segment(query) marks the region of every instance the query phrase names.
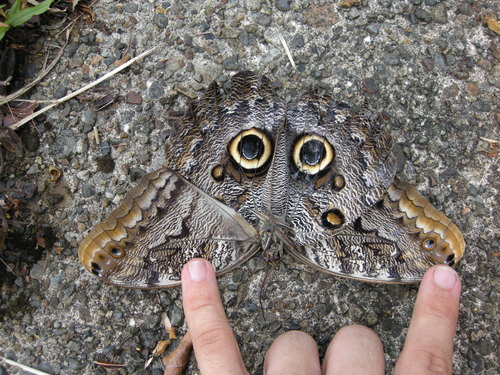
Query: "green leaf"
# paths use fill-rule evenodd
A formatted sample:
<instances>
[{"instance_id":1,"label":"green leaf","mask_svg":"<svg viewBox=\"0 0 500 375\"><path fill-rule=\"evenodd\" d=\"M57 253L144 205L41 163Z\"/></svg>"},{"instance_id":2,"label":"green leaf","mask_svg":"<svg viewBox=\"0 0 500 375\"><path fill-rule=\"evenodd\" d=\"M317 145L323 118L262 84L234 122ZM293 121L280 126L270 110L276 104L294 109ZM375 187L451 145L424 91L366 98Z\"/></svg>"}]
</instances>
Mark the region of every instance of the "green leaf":
<instances>
[{"instance_id":1,"label":"green leaf","mask_svg":"<svg viewBox=\"0 0 500 375\"><path fill-rule=\"evenodd\" d=\"M2 40L5 34L10 28L11 27L0 27L0 40Z\"/></svg>"},{"instance_id":2,"label":"green leaf","mask_svg":"<svg viewBox=\"0 0 500 375\"><path fill-rule=\"evenodd\" d=\"M7 18L6 22L13 27L18 26L30 20L34 15L38 15L43 13L47 11L53 1L54 0L46 0L41 2L35 6L28 7L20 11L20 0L16 0L12 6L7 13Z\"/></svg>"}]
</instances>

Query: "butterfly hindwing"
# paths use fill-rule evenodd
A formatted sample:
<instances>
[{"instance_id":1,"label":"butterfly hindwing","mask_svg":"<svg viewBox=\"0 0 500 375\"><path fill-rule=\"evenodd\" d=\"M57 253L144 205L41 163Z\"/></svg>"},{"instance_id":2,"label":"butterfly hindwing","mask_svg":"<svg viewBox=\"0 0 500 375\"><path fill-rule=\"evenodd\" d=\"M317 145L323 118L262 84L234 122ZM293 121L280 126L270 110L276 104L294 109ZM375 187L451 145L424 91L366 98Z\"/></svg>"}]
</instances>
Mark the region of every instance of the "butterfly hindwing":
<instances>
[{"instance_id":1,"label":"butterfly hindwing","mask_svg":"<svg viewBox=\"0 0 500 375\"><path fill-rule=\"evenodd\" d=\"M260 243L255 228L249 224L234 210L206 194L176 172L166 168L162 168L143 177L137 186L128 193L119 207L111 213L106 221L96 226L87 236L79 248L79 257L86 269L107 282L118 285L140 288L152 288L172 286L180 284L180 272L183 266L189 259L200 257L211 260L217 272L221 273L233 268L248 259L259 249Z\"/></svg>"}]
</instances>

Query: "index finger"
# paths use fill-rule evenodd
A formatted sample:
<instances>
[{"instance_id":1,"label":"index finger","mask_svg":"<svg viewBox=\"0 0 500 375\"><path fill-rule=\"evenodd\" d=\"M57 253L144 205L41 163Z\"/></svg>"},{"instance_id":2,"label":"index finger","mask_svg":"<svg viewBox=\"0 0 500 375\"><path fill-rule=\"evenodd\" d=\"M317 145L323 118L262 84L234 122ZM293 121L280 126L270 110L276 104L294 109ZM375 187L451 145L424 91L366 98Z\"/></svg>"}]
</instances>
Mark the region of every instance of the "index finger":
<instances>
[{"instance_id":1,"label":"index finger","mask_svg":"<svg viewBox=\"0 0 500 375\"><path fill-rule=\"evenodd\" d=\"M426 272L420 286L411 321L403 350L397 362L394 373L396 375L401 374L410 375L417 374L440 375L452 373L452 362L454 338L457 322L461 285L459 277L451 267L444 265L438 265Z\"/></svg>"},{"instance_id":2,"label":"index finger","mask_svg":"<svg viewBox=\"0 0 500 375\"><path fill-rule=\"evenodd\" d=\"M192 336L195 354L201 374L206 375L233 374L248 374L244 366L236 339L227 321L220 297L216 282L214 269L210 263L203 259L195 259L190 261L184 266L181 277L182 281L183 306L188 326Z\"/></svg>"}]
</instances>

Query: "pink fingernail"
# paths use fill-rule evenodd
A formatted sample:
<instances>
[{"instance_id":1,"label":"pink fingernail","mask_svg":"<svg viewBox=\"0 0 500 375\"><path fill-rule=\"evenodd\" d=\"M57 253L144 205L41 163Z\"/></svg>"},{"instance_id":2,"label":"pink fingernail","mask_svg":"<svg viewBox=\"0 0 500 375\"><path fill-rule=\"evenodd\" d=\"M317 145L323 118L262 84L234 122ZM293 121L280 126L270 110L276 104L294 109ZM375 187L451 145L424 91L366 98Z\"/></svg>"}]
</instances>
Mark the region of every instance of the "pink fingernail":
<instances>
[{"instance_id":1,"label":"pink fingernail","mask_svg":"<svg viewBox=\"0 0 500 375\"><path fill-rule=\"evenodd\" d=\"M200 260L195 260L188 263L188 272L192 281L197 282L199 282L205 280L207 275L207 270L204 261Z\"/></svg>"},{"instance_id":2,"label":"pink fingernail","mask_svg":"<svg viewBox=\"0 0 500 375\"><path fill-rule=\"evenodd\" d=\"M457 281L457 275L455 271L451 267L445 266L440 266L435 268L433 275L433 279L435 284L441 288L447 290L452 289Z\"/></svg>"}]
</instances>

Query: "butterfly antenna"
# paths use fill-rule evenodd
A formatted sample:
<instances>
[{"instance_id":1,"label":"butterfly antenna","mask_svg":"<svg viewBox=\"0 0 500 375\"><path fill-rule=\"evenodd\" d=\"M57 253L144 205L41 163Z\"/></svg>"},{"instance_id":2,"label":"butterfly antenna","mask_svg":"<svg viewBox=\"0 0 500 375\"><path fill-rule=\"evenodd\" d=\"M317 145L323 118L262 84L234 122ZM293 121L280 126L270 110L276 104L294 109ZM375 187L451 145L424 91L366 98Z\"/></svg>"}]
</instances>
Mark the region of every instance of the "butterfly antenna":
<instances>
[{"instance_id":1,"label":"butterfly antenna","mask_svg":"<svg viewBox=\"0 0 500 375\"><path fill-rule=\"evenodd\" d=\"M268 261L268 267L265 274L261 287L259 294L259 302L261 310L261 312L264 322L266 322L266 318L264 312L263 301L263 297L266 290L270 282L271 278L271 277L274 273L275 272L270 272L275 270L275 265L272 261Z\"/></svg>"}]
</instances>

